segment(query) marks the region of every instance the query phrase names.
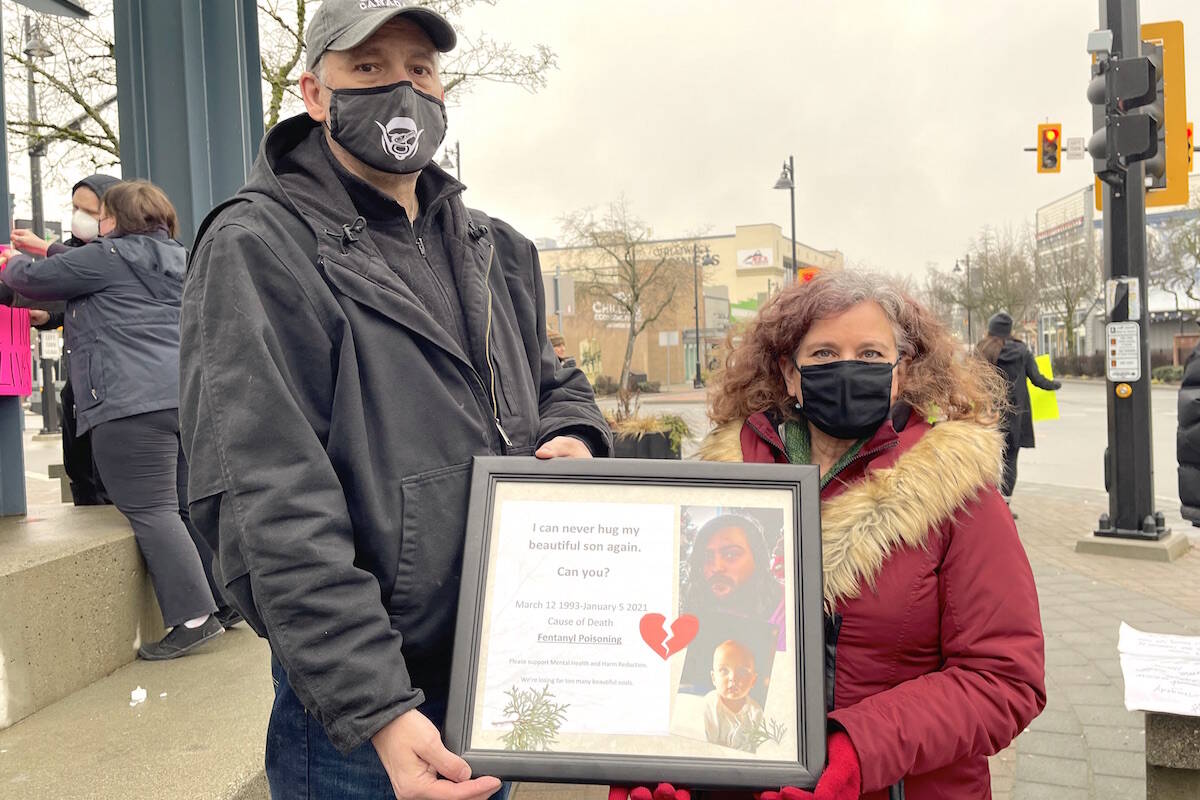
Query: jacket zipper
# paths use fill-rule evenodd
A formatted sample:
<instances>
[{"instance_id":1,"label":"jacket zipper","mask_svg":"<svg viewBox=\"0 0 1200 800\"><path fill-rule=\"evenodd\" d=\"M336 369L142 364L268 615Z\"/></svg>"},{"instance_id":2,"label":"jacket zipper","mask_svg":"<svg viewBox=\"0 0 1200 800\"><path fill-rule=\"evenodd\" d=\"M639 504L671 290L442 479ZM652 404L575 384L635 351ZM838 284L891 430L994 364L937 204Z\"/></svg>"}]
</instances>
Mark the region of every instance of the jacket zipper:
<instances>
[{"instance_id":1,"label":"jacket zipper","mask_svg":"<svg viewBox=\"0 0 1200 800\"><path fill-rule=\"evenodd\" d=\"M494 421L496 427L505 445L511 448L513 443L501 424L496 391L496 379L494 366L491 359L490 350L492 315L492 293L490 287L490 270L492 266L494 253L494 245L490 245L484 281L488 299L487 306L487 320L485 338L485 359L487 363L490 376L490 388Z\"/></svg>"}]
</instances>

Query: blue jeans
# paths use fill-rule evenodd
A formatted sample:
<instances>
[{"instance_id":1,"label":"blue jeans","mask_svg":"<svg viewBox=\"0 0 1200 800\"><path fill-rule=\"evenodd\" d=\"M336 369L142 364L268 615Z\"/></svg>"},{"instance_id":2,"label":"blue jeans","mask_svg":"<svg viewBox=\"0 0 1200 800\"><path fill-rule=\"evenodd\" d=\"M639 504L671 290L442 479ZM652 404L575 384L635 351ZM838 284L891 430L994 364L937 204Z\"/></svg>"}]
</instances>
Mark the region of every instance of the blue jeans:
<instances>
[{"instance_id":1,"label":"blue jeans","mask_svg":"<svg viewBox=\"0 0 1200 800\"><path fill-rule=\"evenodd\" d=\"M327 736L323 727L303 706L288 682L286 673L276 659L272 658L271 665L275 696L267 733L265 768L272 798L279 800L395 800L391 783L373 745L368 741L344 757ZM442 731L446 710L445 700L425 703L420 709ZM507 800L512 785L505 782L491 800Z\"/></svg>"}]
</instances>

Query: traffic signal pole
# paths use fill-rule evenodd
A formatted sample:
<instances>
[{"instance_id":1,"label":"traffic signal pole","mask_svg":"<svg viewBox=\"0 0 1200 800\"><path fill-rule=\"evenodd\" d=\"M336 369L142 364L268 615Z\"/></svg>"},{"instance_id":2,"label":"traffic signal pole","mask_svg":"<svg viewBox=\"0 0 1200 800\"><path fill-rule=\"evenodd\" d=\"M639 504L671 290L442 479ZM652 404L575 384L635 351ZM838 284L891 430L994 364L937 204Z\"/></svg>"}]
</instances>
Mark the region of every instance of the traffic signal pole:
<instances>
[{"instance_id":1,"label":"traffic signal pole","mask_svg":"<svg viewBox=\"0 0 1200 800\"><path fill-rule=\"evenodd\" d=\"M1155 510L1151 426L1151 397L1145 227L1145 161L1131 160L1123 171L1102 173L1104 250L1108 320L1106 341L1108 440L1106 472L1110 513L1101 516L1095 533L1099 536L1158 540L1167 534L1162 515ZM1138 0L1099 0L1100 28L1113 32L1112 59L1133 59L1142 55ZM1106 123L1104 106L1094 107L1094 127L1103 128ZM1132 349L1136 348L1136 370Z\"/></svg>"}]
</instances>

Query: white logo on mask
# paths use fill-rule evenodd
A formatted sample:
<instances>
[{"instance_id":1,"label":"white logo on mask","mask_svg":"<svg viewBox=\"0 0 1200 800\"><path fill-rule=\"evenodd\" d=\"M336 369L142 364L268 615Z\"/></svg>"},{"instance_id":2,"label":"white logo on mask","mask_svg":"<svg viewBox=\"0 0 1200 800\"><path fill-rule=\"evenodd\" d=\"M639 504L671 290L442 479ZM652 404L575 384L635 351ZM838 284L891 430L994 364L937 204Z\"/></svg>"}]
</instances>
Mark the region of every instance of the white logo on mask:
<instances>
[{"instance_id":1,"label":"white logo on mask","mask_svg":"<svg viewBox=\"0 0 1200 800\"><path fill-rule=\"evenodd\" d=\"M416 152L423 129L418 130L415 121L408 117L393 117L386 126L376 121L375 123L382 131L381 142L384 150L398 160L405 160Z\"/></svg>"}]
</instances>

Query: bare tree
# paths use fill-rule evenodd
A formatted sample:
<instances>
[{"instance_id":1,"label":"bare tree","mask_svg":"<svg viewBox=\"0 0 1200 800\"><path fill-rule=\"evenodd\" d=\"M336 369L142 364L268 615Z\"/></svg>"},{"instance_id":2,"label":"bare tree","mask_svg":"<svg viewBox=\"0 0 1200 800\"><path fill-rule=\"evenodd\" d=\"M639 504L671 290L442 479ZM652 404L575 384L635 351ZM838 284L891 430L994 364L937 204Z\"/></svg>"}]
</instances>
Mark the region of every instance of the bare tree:
<instances>
[{"instance_id":1,"label":"bare tree","mask_svg":"<svg viewBox=\"0 0 1200 800\"><path fill-rule=\"evenodd\" d=\"M260 36L260 52L266 107L264 115L266 128L275 125L282 115L300 111L302 107L297 84L303 69L303 54L306 25L319 3L312 0L259 0ZM489 82L515 85L532 92L545 87L548 73L557 67L557 55L546 45L539 44L525 52L508 42L498 41L484 34L475 34L459 30L459 43L441 65L443 86L447 96L461 96L480 83ZM423 0L420 4L435 10L453 21L469 8L480 4L495 5L498 0Z\"/></svg>"},{"instance_id":2,"label":"bare tree","mask_svg":"<svg viewBox=\"0 0 1200 800\"><path fill-rule=\"evenodd\" d=\"M1086 241L1049 242L1039 250L1037 256L1037 267L1042 298L1048 306L1063 313L1066 325L1068 352L1077 355L1077 314L1094 299L1098 284L1098 272L1091 249Z\"/></svg>"},{"instance_id":3,"label":"bare tree","mask_svg":"<svg viewBox=\"0 0 1200 800\"><path fill-rule=\"evenodd\" d=\"M566 215L559 220L566 239L573 245L599 253L600 257L586 259L571 268L581 292L586 296L616 310L627 330L626 346L619 381L622 401L628 413L629 378L636 340L641 333L658 320L680 290L692 284L691 263L671 254L654 255L649 244L651 231L631 211L628 201L623 197L610 204L599 217L590 209Z\"/></svg>"},{"instance_id":4,"label":"bare tree","mask_svg":"<svg viewBox=\"0 0 1200 800\"><path fill-rule=\"evenodd\" d=\"M971 252L972 282L981 318L986 319L998 311L1006 311L1019 323L1028 320L1036 310L1038 303L1038 294L1028 233L1016 233L1010 226L1000 230L986 225L977 236Z\"/></svg>"},{"instance_id":5,"label":"bare tree","mask_svg":"<svg viewBox=\"0 0 1200 800\"><path fill-rule=\"evenodd\" d=\"M27 54L24 19L31 12L7 0L2 5L5 20L4 55L4 75L8 86L6 116L12 151L68 145L49 151L48 165L51 180L88 172L120 162L116 99L117 95L111 2L90 3L91 18L81 20L47 15L32 15L40 41L46 45L46 54ZM34 75L38 96L38 117L30 120L25 92L11 90L27 86L30 69Z\"/></svg>"},{"instance_id":6,"label":"bare tree","mask_svg":"<svg viewBox=\"0 0 1200 800\"><path fill-rule=\"evenodd\" d=\"M1200 204L1200 192L1192 196L1191 210L1195 213L1176 219L1163 230L1161 237L1147 235L1147 267L1151 282L1173 292L1182 292L1193 301L1200 302L1200 209L1195 208Z\"/></svg>"},{"instance_id":7,"label":"bare tree","mask_svg":"<svg viewBox=\"0 0 1200 800\"><path fill-rule=\"evenodd\" d=\"M921 284L913 283L911 289L913 296L918 300L939 320L948 328L954 329L956 321L955 316L956 299L944 290L947 284L953 284L953 278L944 274L932 265L927 265L927 270Z\"/></svg>"}]
</instances>

